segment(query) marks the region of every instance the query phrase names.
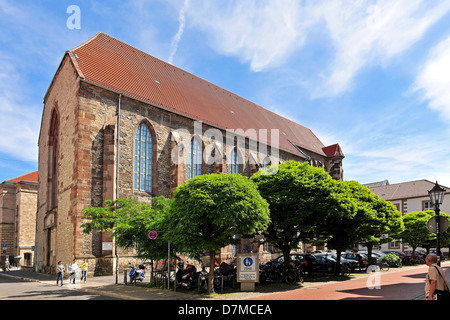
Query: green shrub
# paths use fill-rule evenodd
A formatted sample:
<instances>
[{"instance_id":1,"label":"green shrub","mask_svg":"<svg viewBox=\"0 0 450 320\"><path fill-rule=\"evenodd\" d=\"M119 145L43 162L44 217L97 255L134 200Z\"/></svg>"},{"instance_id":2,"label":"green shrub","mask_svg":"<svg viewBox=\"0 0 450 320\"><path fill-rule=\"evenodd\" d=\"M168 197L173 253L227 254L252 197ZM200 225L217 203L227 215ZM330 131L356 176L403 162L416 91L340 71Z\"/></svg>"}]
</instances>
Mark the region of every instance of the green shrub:
<instances>
[{"instance_id":1,"label":"green shrub","mask_svg":"<svg viewBox=\"0 0 450 320\"><path fill-rule=\"evenodd\" d=\"M390 267L401 267L401 264L400 257L394 254L390 253L391 254L385 254L387 255L383 256L382 261L383 263L387 263L389 266Z\"/></svg>"}]
</instances>

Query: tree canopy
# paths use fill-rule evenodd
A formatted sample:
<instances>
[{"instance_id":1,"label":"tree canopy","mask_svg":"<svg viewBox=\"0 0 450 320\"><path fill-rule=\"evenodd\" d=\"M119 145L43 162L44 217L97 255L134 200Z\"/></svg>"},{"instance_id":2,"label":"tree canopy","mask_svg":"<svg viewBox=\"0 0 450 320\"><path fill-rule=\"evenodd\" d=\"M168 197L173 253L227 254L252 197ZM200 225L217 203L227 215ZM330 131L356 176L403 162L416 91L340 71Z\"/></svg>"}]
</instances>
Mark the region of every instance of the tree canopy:
<instances>
[{"instance_id":1,"label":"tree canopy","mask_svg":"<svg viewBox=\"0 0 450 320\"><path fill-rule=\"evenodd\" d=\"M267 241L282 251L285 258L285 264L289 263L288 255L292 249L296 249L301 241L313 241L317 236L317 224L332 212L345 212L349 209L336 191L336 182L324 169L312 166L307 163L300 163L293 160L279 165L276 173L272 174L270 166L252 176L251 180L255 182L262 196L269 203L271 222L264 235Z\"/></svg>"},{"instance_id":2,"label":"tree canopy","mask_svg":"<svg viewBox=\"0 0 450 320\"><path fill-rule=\"evenodd\" d=\"M213 277L215 252L227 245L234 243L234 235L239 234L251 234L265 229L270 221L268 204L260 195L255 185L247 177L237 174L230 174L218 173L198 176L178 186L174 193L170 211L165 220L167 231L164 237L177 245L178 249L182 252L199 257L204 250L208 251L210 255L210 272L209 291L213 291L212 281Z\"/></svg>"},{"instance_id":3,"label":"tree canopy","mask_svg":"<svg viewBox=\"0 0 450 320\"><path fill-rule=\"evenodd\" d=\"M129 248L136 249L137 256L144 259L159 259L167 257L167 243L160 241L153 241L148 238L149 231L154 230L164 230L164 219L170 205L171 200L161 197L152 198L152 205L146 204L142 204L137 201L130 198L119 198L114 201L110 200L106 200L103 207L89 207L84 209L84 217L87 221L81 226L83 229L83 233L88 234L93 231L100 232L112 232L112 237L114 237L117 245L123 248Z\"/></svg>"},{"instance_id":4,"label":"tree canopy","mask_svg":"<svg viewBox=\"0 0 450 320\"><path fill-rule=\"evenodd\" d=\"M407 214L402 217L405 229L401 234L402 241L412 247L414 252L416 248L422 246L426 247L428 243L436 239L436 236L428 230L427 225L429 219L435 215L435 212L432 210L425 210L427 211L411 212Z\"/></svg>"},{"instance_id":5,"label":"tree canopy","mask_svg":"<svg viewBox=\"0 0 450 320\"><path fill-rule=\"evenodd\" d=\"M368 249L368 255L371 256L372 249L374 245L378 245L384 243L391 242L393 238L397 238L404 229L403 222L401 218L401 214L391 202L381 199L378 195L374 194L371 190L355 181L345 181L341 183L347 187L346 191L354 201L357 210L356 214L353 218L354 229L352 232L355 237L355 243L360 243L365 245Z\"/></svg>"}]
</instances>

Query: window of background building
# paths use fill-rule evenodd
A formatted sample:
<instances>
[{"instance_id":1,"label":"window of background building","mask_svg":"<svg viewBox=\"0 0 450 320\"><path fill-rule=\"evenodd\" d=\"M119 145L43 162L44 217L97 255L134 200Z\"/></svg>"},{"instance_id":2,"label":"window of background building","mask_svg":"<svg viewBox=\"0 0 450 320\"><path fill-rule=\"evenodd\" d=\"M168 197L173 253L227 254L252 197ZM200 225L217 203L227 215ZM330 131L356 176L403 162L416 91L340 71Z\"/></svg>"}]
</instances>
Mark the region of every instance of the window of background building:
<instances>
[{"instance_id":1,"label":"window of background building","mask_svg":"<svg viewBox=\"0 0 450 320\"><path fill-rule=\"evenodd\" d=\"M401 241L399 240L395 240L393 241L388 244L388 248L391 249L400 249Z\"/></svg>"},{"instance_id":2,"label":"window of background building","mask_svg":"<svg viewBox=\"0 0 450 320\"><path fill-rule=\"evenodd\" d=\"M422 201L422 210L434 210L434 208L431 202L432 201Z\"/></svg>"}]
</instances>

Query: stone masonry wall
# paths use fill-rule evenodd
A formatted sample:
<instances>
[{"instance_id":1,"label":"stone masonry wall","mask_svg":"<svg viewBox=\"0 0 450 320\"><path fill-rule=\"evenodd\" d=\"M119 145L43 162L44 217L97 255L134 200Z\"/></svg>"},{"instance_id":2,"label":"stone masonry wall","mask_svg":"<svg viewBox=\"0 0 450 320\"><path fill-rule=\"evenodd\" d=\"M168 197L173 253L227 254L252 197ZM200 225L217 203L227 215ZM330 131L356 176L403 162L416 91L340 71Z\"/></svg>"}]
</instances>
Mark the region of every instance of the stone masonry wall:
<instances>
[{"instance_id":1,"label":"stone masonry wall","mask_svg":"<svg viewBox=\"0 0 450 320\"><path fill-rule=\"evenodd\" d=\"M74 228L76 220L73 215L72 202L77 191L77 174L76 147L78 134L77 130L78 100L78 77L68 56L65 56L44 101L44 108L42 116L39 140L39 175L38 208L36 232L36 270L41 271L54 272L54 267L60 259L67 265L74 257ZM49 200L49 136L51 119L53 110L58 113L59 125L58 180L57 207L53 208Z\"/></svg>"}]
</instances>

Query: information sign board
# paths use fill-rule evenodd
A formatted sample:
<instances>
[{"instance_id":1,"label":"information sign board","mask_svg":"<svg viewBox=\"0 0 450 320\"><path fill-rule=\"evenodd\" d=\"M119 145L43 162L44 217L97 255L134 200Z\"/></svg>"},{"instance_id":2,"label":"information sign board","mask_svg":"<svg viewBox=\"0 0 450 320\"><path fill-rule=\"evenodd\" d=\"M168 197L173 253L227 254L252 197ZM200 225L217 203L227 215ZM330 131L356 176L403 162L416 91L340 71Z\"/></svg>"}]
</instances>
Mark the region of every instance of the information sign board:
<instances>
[{"instance_id":1,"label":"information sign board","mask_svg":"<svg viewBox=\"0 0 450 320\"><path fill-rule=\"evenodd\" d=\"M237 281L240 282L255 282L255 283L259 281L259 255L256 253L239 253L238 256Z\"/></svg>"}]
</instances>

